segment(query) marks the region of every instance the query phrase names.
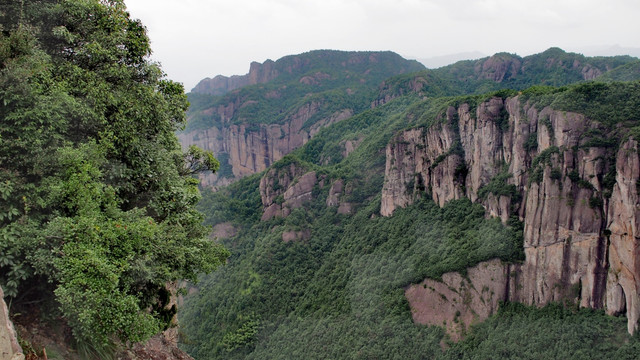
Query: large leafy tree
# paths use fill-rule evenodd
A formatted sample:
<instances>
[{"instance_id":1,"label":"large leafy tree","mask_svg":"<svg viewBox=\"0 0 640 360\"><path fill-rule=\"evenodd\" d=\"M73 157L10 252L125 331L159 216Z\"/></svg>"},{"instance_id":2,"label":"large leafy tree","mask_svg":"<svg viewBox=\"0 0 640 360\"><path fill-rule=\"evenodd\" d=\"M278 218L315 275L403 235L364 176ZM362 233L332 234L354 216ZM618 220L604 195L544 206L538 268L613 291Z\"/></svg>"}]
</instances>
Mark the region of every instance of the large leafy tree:
<instances>
[{"instance_id":1,"label":"large leafy tree","mask_svg":"<svg viewBox=\"0 0 640 360\"><path fill-rule=\"evenodd\" d=\"M197 170L216 170L219 164L208 154L193 148L183 154L174 132L184 126L187 103L182 85L165 79L159 66L149 61L150 47L145 29L139 21L131 19L122 0L42 0L1 2L0 20L0 283L16 305L52 298L78 340L92 343L96 347L104 346L117 338L125 342L143 340L168 325L166 282L194 278L200 272L212 270L227 258L226 250L208 240L202 217L194 208L199 198L197 183L191 175Z\"/></svg>"}]
</instances>

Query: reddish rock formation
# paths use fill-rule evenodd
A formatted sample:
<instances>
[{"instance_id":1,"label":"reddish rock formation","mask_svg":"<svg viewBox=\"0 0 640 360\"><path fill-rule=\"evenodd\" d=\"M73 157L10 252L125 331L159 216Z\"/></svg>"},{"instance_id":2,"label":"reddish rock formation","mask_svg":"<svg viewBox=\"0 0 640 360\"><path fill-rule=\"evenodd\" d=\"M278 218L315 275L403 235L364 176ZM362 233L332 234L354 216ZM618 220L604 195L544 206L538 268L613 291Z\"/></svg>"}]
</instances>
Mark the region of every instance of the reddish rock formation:
<instances>
[{"instance_id":1,"label":"reddish rock formation","mask_svg":"<svg viewBox=\"0 0 640 360\"><path fill-rule=\"evenodd\" d=\"M318 112L321 104L312 100L300 107L281 124L237 125L231 125L221 128L214 127L204 130L199 130L178 135L183 148L187 148L191 145L196 145L203 149L211 151L219 158L226 159L232 170L232 177L220 179L217 174L200 174L200 181L203 186L219 186L226 185L235 180L264 170L293 150L303 145L322 128L353 116L353 110L347 109L336 112L327 118L318 121L308 128L303 128L304 123ZM218 108L218 113L224 118L230 118L237 107L232 103L227 107Z\"/></svg>"},{"instance_id":2,"label":"reddish rock formation","mask_svg":"<svg viewBox=\"0 0 640 360\"><path fill-rule=\"evenodd\" d=\"M0 286L0 358L8 360L24 360L25 357L17 339L17 334L9 317L9 313L5 302L4 301L4 294L2 289Z\"/></svg>"},{"instance_id":3,"label":"reddish rock formation","mask_svg":"<svg viewBox=\"0 0 640 360\"><path fill-rule=\"evenodd\" d=\"M305 229L301 231L296 231L292 230L290 231L286 231L282 233L282 239L284 243L299 241L303 241L307 240L311 238L311 230L309 229Z\"/></svg>"},{"instance_id":4,"label":"reddish rock formation","mask_svg":"<svg viewBox=\"0 0 640 360\"><path fill-rule=\"evenodd\" d=\"M629 332L638 331L638 320L640 316L640 301L638 297L640 290L640 232L640 203L638 195L638 182L640 178L640 163L637 141L631 140L623 145L618 152L616 159L617 176L612 195L609 201L607 223L610 245L608 249L609 270L607 274L606 293L606 308L608 313L613 315L625 313L629 319Z\"/></svg>"},{"instance_id":5,"label":"reddish rock formation","mask_svg":"<svg viewBox=\"0 0 640 360\"><path fill-rule=\"evenodd\" d=\"M513 76L519 71L522 65L521 59L513 55L501 53L491 56L486 61L477 63L475 71L480 75L479 77L497 82L501 82L509 75Z\"/></svg>"},{"instance_id":6,"label":"reddish rock formation","mask_svg":"<svg viewBox=\"0 0 640 360\"><path fill-rule=\"evenodd\" d=\"M342 179L337 179L332 185L329 192L326 202L327 206L331 206L338 207L337 212L340 214L352 214L354 207L352 203L344 201L344 197L349 196L352 192L352 187L350 184L346 185Z\"/></svg>"},{"instance_id":7,"label":"reddish rock formation","mask_svg":"<svg viewBox=\"0 0 640 360\"><path fill-rule=\"evenodd\" d=\"M603 147L585 147L589 130L600 126L597 122L578 114L545 108L541 110L520 103L518 97L505 100L495 97L479 105L473 114L466 104L446 110L446 120L427 129L417 128L400 132L388 146L381 210L383 216L390 216L395 208L410 205L418 192L426 192L441 206L448 201L465 196L484 205L488 214L500 217L505 223L512 215L524 222L524 244L526 260L518 270L518 291L509 294L509 299L533 305L541 305L554 301L570 300L586 307L606 309L609 314L627 313L630 333L636 330L640 315L639 293L640 287L640 252L638 244L638 198L636 186L640 171L636 141L628 140L616 154ZM508 175L504 188L514 193L480 195L480 191L499 173ZM612 166L606 159L614 157L616 161L617 174L614 189L606 189L602 182ZM535 140L537 146L531 146L531 139Z\"/></svg>"},{"instance_id":8,"label":"reddish rock formation","mask_svg":"<svg viewBox=\"0 0 640 360\"><path fill-rule=\"evenodd\" d=\"M224 239L232 237L236 235L238 230L234 227L232 223L228 222L223 222L225 223L220 223L214 226L212 232L210 236L213 239Z\"/></svg>"},{"instance_id":9,"label":"reddish rock formation","mask_svg":"<svg viewBox=\"0 0 640 360\"><path fill-rule=\"evenodd\" d=\"M293 209L299 208L306 202L312 200L312 191L318 180L315 172L306 172L306 170L294 163L280 169L272 169L265 174L261 180L260 185L260 192L264 211L261 220L267 220L276 216L283 217L287 217Z\"/></svg>"},{"instance_id":10,"label":"reddish rock formation","mask_svg":"<svg viewBox=\"0 0 640 360\"><path fill-rule=\"evenodd\" d=\"M443 326L452 340L457 341L464 335L470 325L482 321L494 313L498 308L499 302L508 299L509 283L513 284L514 280L510 275L510 267L503 264L498 260L492 260L487 262L483 262L467 270L466 277L454 272L443 274L442 281L427 279L419 284L411 285L404 292L412 310L412 317L416 323ZM513 285L510 289L516 289Z\"/></svg>"}]
</instances>

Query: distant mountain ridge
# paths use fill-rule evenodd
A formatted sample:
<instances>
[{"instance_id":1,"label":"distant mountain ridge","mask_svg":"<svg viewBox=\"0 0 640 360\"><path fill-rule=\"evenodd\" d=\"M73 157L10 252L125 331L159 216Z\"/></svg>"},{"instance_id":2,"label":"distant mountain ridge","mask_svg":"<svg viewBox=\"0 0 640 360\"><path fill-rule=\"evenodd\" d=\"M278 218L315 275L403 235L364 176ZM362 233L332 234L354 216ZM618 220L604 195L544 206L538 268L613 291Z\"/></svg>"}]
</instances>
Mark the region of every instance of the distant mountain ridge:
<instances>
[{"instance_id":1,"label":"distant mountain ridge","mask_svg":"<svg viewBox=\"0 0 640 360\"><path fill-rule=\"evenodd\" d=\"M467 60L432 70L413 60L407 60L392 52L351 52L327 50L318 50L262 63L253 62L247 75L226 77L219 76L201 81L188 96L192 106L188 113L189 120L186 130L179 136L184 146L194 144L211 151L221 160L221 170L216 174L203 175L201 181L204 186L222 185L263 170L293 150L303 145L322 128L357 114L372 107L380 106L400 96L436 97L486 93L503 89L522 90L534 85L562 86L606 76L611 80L640 78L636 58L628 56L602 57L587 57L557 48L551 48L541 53L523 57L508 53L502 53L476 60Z\"/></svg>"},{"instance_id":2,"label":"distant mountain ridge","mask_svg":"<svg viewBox=\"0 0 640 360\"><path fill-rule=\"evenodd\" d=\"M396 66L400 65L396 70L401 73L423 70L424 66L415 60L405 60L393 52L353 52L330 50L315 50L303 54L286 56L276 61L268 59L264 63L252 62L248 73L244 75L234 75L229 77L221 75L201 80L190 92L195 93L217 95L223 95L230 91L246 86L266 83L279 78L286 81L292 76L304 73L313 69L341 65L347 69L360 64L383 62L387 62ZM405 64L400 64L400 59Z\"/></svg>"},{"instance_id":3,"label":"distant mountain ridge","mask_svg":"<svg viewBox=\"0 0 640 360\"><path fill-rule=\"evenodd\" d=\"M249 73L242 75L234 75L229 77L222 75L218 75L213 78L206 78L200 81L191 91L193 93L199 93L215 95L222 95L232 90L245 86L267 82L273 79L277 75L272 71L275 63L271 60L268 60L263 63L253 62L250 65Z\"/></svg>"},{"instance_id":4,"label":"distant mountain ridge","mask_svg":"<svg viewBox=\"0 0 640 360\"><path fill-rule=\"evenodd\" d=\"M228 78L233 87L244 81L253 84L235 89L228 88L215 88L214 81L203 80L195 92L188 94L191 107L188 113L189 122L184 132L180 136L183 146L194 144L211 151L221 160L221 170L216 174L202 175L201 180L205 186L226 184L239 178L261 171L291 151L303 145L322 128L336 122L343 120L371 107L371 102L376 98L377 88L384 79L402 74L425 70L424 66L413 60L407 60L392 52L352 52L325 50L319 50L297 55L288 56L275 61L268 61L263 64L253 63L247 76Z\"/></svg>"}]
</instances>

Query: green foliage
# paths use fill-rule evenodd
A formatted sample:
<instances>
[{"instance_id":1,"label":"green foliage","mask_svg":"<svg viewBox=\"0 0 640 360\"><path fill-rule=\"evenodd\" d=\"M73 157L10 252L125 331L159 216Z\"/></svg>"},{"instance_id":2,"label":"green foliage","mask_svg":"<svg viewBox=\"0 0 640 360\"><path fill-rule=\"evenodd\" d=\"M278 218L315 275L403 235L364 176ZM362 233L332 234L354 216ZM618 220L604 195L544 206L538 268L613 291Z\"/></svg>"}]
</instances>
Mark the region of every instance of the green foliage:
<instances>
[{"instance_id":1,"label":"green foliage","mask_svg":"<svg viewBox=\"0 0 640 360\"><path fill-rule=\"evenodd\" d=\"M189 99L192 103L189 113L190 120L186 131L223 126L222 120L217 112L218 107L236 103L232 116L224 123L243 124L254 130L259 129L261 124L281 124L295 116L302 109L309 110L310 116L303 125L306 130L319 121L346 110L356 113L369 109L377 94L374 89L386 78L396 75L423 70L425 68L415 61L409 61L392 52L352 52L320 50L281 58L273 63L273 73L279 74L273 80L267 83L243 87L226 94L217 96L195 93L189 94Z\"/></svg>"},{"instance_id":2,"label":"green foliage","mask_svg":"<svg viewBox=\"0 0 640 360\"><path fill-rule=\"evenodd\" d=\"M617 81L633 81L640 80L640 60L636 60L617 67L605 73L597 78L598 81L604 81L608 82Z\"/></svg>"},{"instance_id":3,"label":"green foliage","mask_svg":"<svg viewBox=\"0 0 640 360\"><path fill-rule=\"evenodd\" d=\"M238 329L236 331L225 334L222 340L222 344L227 351L231 352L239 348L247 345L251 343L254 339L258 331L259 326L260 322L256 320L248 320Z\"/></svg>"},{"instance_id":4,"label":"green foliage","mask_svg":"<svg viewBox=\"0 0 640 360\"><path fill-rule=\"evenodd\" d=\"M526 141L523 146L526 151L529 152L537 150L538 145L537 132L532 132L534 133L530 133Z\"/></svg>"},{"instance_id":5,"label":"green foliage","mask_svg":"<svg viewBox=\"0 0 640 360\"><path fill-rule=\"evenodd\" d=\"M277 170L291 165L316 172L325 182L313 189L313 199L288 217L261 221L262 206L257 188L261 175L246 178L216 193L206 193L201 208L207 215L208 225L230 222L237 227L237 234L223 241L234 253L225 269L202 279L199 294L189 297L181 315L186 349L196 357L237 359L278 358L387 358L432 358L467 355L466 350L455 347L443 354L438 345L443 336L442 329L414 325L402 289L427 277L438 278L448 271L463 271L479 262L497 257L510 263L523 260L523 223L516 217L510 218L506 227L498 219L485 220L483 207L468 200L451 201L442 209L429 200L414 198L415 203L387 218L379 217L385 158L384 149L400 130L419 127L426 130L450 120L449 126L457 126L457 108L467 105L474 112L481 102L495 96L513 96L515 92L505 91L486 95L421 99L412 95L404 96L323 129L303 147L290 154L272 167ZM553 180L562 181L563 173L553 162L561 148L553 146L539 153L532 161L531 181L541 181L545 170ZM326 204L330 183L341 178L352 191L340 197L353 205L353 215L341 215ZM510 175L506 167L479 191L482 198L490 194L513 196L519 194L514 185L508 183ZM540 88L529 90L524 98L534 106L546 102L551 103L574 88ZM305 230L312 235L303 241L283 243L283 232ZM342 143L356 139L360 144L354 152L345 157ZM459 138L447 155L465 156ZM528 151L537 151L537 132L529 136ZM468 170L462 161L455 170L462 177ZM577 183L582 179L573 171L566 175ZM598 138L594 132L581 141ZM503 113L497 121L502 126L506 117ZM260 318L259 327L250 322ZM413 183L410 188L420 188L420 184ZM549 327L555 332L556 322Z\"/></svg>"},{"instance_id":6,"label":"green foliage","mask_svg":"<svg viewBox=\"0 0 640 360\"><path fill-rule=\"evenodd\" d=\"M180 279L195 279L198 273L211 270L224 262L229 252L207 240L207 230L202 224L203 216L194 209L199 197L197 182L190 176L196 171L217 169L217 161L208 153L196 148L183 155L174 132L183 126L187 104L182 85L164 79L160 68L147 60L150 50L144 27L138 21L130 19L122 1L51 1L19 2L3 11L0 38L0 169L0 282L17 310L26 304L43 304L42 312L45 317L61 315L70 327L78 344L96 353L108 353L113 341L132 342L143 340L168 326L166 283Z\"/></svg>"},{"instance_id":7,"label":"green foliage","mask_svg":"<svg viewBox=\"0 0 640 360\"><path fill-rule=\"evenodd\" d=\"M415 326L412 322L402 288L407 285L429 277L437 278L447 271L462 271L480 261L498 257L510 262L522 260L522 229L504 227L498 220L484 220L484 208L466 200L452 201L442 210L434 202L423 200L405 209L398 209L391 218L373 217L379 210L380 197L375 195L379 190L371 189L369 204L351 217L337 216L335 208L326 208L326 190L303 212L294 212L285 220L273 219L268 222L244 223L248 225L235 237L225 242L235 253L227 267L201 280L201 289L197 296L188 298L188 303L181 314L183 330L189 343L184 346L197 357L252 358L283 358L305 353L312 358L323 358L333 354L339 358L356 357L364 351L372 357L386 356L392 348L398 358L413 358L439 353L438 341L443 336L440 329ZM261 319L261 330L244 347L229 342L243 328L247 314L254 314ZM310 229L313 238L307 243L283 243L280 234L293 227ZM415 353L415 348L422 349L420 354Z\"/></svg>"},{"instance_id":8,"label":"green foliage","mask_svg":"<svg viewBox=\"0 0 640 360\"><path fill-rule=\"evenodd\" d=\"M511 184L508 184L508 180L513 176L508 170L508 166L504 165L502 171L491 179L489 183L481 187L478 191L478 196L485 200L488 194L492 194L497 197L502 196L508 196L513 198L519 194L515 185ZM517 198L512 200L518 200Z\"/></svg>"},{"instance_id":9,"label":"green foliage","mask_svg":"<svg viewBox=\"0 0 640 360\"><path fill-rule=\"evenodd\" d=\"M211 151L206 151L201 149L194 145L190 145L188 152L184 155L185 159L184 161L186 165L182 173L186 175L190 175L206 171L216 172L220 168L220 164Z\"/></svg>"},{"instance_id":10,"label":"green foliage","mask_svg":"<svg viewBox=\"0 0 640 360\"><path fill-rule=\"evenodd\" d=\"M490 58L462 61L432 71L435 76L447 82L449 86L460 94L485 93L502 89L524 90L533 86L537 87L536 91L544 87L556 87L584 81L583 68L588 67L596 68L606 74L611 68L613 73L610 79L635 79L634 75L635 69L634 64L637 59L627 56L603 57L588 57L578 54L565 52L558 48L551 48L541 53L532 55L522 58L516 55L505 53L495 54ZM506 69L503 74L497 73L497 69Z\"/></svg>"},{"instance_id":11,"label":"green foliage","mask_svg":"<svg viewBox=\"0 0 640 360\"><path fill-rule=\"evenodd\" d=\"M630 337L626 332L626 321L624 317L618 318L607 316L600 310L566 308L561 305L553 304L541 308L529 307L516 303L502 304L497 314L480 324L473 326L469 336L453 345L440 359L511 359L515 358L528 359L588 359L603 358L632 359L637 357L640 341L635 337Z\"/></svg>"},{"instance_id":12,"label":"green foliage","mask_svg":"<svg viewBox=\"0 0 640 360\"><path fill-rule=\"evenodd\" d=\"M531 169L532 167L531 175L529 179L530 183L539 183L542 179L543 172L546 167L552 165L553 154L560 154L560 149L556 146L551 146L544 150L535 157L532 162Z\"/></svg>"},{"instance_id":13,"label":"green foliage","mask_svg":"<svg viewBox=\"0 0 640 360\"><path fill-rule=\"evenodd\" d=\"M603 204L603 200L601 198L597 197L594 196L589 199L589 204L590 208L594 209L598 209L602 208Z\"/></svg>"}]
</instances>

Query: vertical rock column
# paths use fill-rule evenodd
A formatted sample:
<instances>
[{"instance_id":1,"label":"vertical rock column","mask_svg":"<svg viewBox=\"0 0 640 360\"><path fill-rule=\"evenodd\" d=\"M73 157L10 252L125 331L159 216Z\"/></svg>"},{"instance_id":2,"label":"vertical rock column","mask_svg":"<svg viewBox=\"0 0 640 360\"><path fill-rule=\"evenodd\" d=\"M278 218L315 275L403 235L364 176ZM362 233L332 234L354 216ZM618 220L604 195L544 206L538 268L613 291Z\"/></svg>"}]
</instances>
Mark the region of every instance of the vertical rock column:
<instances>
[{"instance_id":1,"label":"vertical rock column","mask_svg":"<svg viewBox=\"0 0 640 360\"><path fill-rule=\"evenodd\" d=\"M638 200L638 183L640 176L640 164L637 141L630 140L623 144L618 152L616 160L616 181L610 201L608 214L609 248L609 270L607 279L606 308L608 314L613 315L626 314L628 321L628 331L632 333L638 330L638 320L640 316L640 305L638 299L638 294L640 290L640 245L639 240L640 204Z\"/></svg>"}]
</instances>

